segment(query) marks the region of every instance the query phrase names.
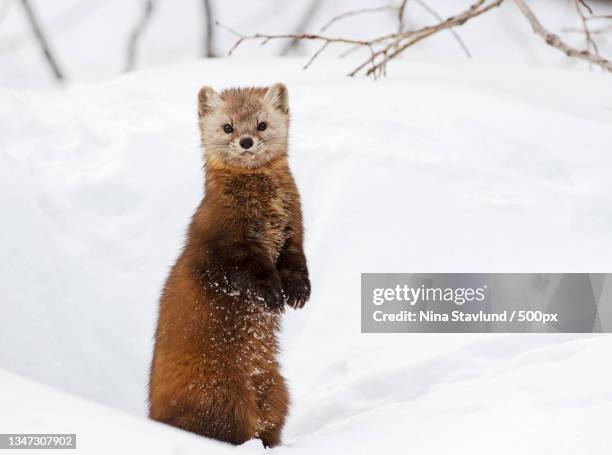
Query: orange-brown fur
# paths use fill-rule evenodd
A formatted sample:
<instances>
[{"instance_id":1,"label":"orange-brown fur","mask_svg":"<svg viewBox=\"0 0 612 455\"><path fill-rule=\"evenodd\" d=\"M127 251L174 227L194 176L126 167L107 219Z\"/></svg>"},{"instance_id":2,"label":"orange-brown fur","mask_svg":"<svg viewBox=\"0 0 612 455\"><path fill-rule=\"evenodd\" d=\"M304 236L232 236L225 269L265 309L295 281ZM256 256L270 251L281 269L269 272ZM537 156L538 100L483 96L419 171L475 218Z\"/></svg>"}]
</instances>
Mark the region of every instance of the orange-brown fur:
<instances>
[{"instance_id":1,"label":"orange-brown fur","mask_svg":"<svg viewBox=\"0 0 612 455\"><path fill-rule=\"evenodd\" d=\"M204 198L194 214L183 251L169 275L161 298L151 373L149 398L151 418L206 436L237 444L258 436L267 447L279 444L289 402L287 389L277 363L279 318L285 304L298 308L307 301L310 291L306 262L302 248L302 223L299 195L287 163L287 139L288 117L287 90L281 83L268 88L230 89L218 95L205 86L199 94L199 117L205 156L206 181ZM254 138L254 153L240 149L235 142L246 135ZM222 133L223 123L231 121L234 127L232 134ZM269 122L268 133L256 130L261 121Z\"/></svg>"}]
</instances>

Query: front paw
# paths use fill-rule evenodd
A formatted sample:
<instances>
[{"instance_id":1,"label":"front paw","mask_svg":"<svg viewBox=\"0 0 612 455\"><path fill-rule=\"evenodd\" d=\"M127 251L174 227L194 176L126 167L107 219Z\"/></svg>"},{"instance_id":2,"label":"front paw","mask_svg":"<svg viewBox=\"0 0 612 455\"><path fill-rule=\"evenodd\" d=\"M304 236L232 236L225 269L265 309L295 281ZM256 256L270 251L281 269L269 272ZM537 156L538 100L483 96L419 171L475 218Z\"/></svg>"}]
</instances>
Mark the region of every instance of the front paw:
<instances>
[{"instance_id":1,"label":"front paw","mask_svg":"<svg viewBox=\"0 0 612 455\"><path fill-rule=\"evenodd\" d=\"M245 287L247 294L251 301L257 304L263 304L268 311L280 313L284 311L284 304L282 292L282 286L280 278L277 273L273 272L267 273L257 273L253 274L246 279Z\"/></svg>"},{"instance_id":2,"label":"front paw","mask_svg":"<svg viewBox=\"0 0 612 455\"><path fill-rule=\"evenodd\" d=\"M307 271L282 270L281 273L282 286L285 303L295 309L302 308L310 297L311 287Z\"/></svg>"}]
</instances>

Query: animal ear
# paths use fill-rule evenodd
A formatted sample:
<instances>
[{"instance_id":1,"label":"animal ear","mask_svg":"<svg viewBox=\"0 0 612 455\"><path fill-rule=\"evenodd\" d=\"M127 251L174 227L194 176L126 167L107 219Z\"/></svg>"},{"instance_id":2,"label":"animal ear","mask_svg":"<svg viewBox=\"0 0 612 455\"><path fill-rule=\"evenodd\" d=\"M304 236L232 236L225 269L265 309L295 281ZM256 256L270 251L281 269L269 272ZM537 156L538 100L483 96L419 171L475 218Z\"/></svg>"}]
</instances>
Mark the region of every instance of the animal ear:
<instances>
[{"instance_id":1,"label":"animal ear","mask_svg":"<svg viewBox=\"0 0 612 455\"><path fill-rule=\"evenodd\" d=\"M217 107L221 104L222 101L219 95L209 86L205 86L200 89L198 96L198 114L200 118L201 118L210 113Z\"/></svg>"},{"instance_id":2,"label":"animal ear","mask_svg":"<svg viewBox=\"0 0 612 455\"><path fill-rule=\"evenodd\" d=\"M284 113L289 113L288 96L288 91L286 86L282 83L275 83L268 88L266 93L264 97L264 101L270 104Z\"/></svg>"}]
</instances>

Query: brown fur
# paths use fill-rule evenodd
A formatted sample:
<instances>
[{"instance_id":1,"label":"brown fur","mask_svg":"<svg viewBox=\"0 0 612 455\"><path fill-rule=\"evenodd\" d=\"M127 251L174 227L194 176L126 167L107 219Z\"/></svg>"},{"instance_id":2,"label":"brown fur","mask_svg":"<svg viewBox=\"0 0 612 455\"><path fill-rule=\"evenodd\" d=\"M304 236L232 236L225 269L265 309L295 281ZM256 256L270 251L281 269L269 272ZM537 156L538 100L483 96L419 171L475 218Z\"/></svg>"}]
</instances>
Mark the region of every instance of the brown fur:
<instances>
[{"instance_id":1,"label":"brown fur","mask_svg":"<svg viewBox=\"0 0 612 455\"><path fill-rule=\"evenodd\" d=\"M204 198L193 216L184 249L168 278L161 298L149 388L150 414L151 418L209 437L237 444L258 436L266 447L279 444L289 402L287 389L277 363L279 318L285 304L298 308L303 306L310 294L307 266L302 247L302 223L299 195L287 163L288 106L286 89L281 83L268 88L226 90L219 95L206 86L199 93L199 114L205 157L206 182ZM254 151L248 154L235 144L247 134L255 140ZM234 125L232 134L223 133L223 123ZM266 131L257 131L257 123L268 122Z\"/></svg>"}]
</instances>

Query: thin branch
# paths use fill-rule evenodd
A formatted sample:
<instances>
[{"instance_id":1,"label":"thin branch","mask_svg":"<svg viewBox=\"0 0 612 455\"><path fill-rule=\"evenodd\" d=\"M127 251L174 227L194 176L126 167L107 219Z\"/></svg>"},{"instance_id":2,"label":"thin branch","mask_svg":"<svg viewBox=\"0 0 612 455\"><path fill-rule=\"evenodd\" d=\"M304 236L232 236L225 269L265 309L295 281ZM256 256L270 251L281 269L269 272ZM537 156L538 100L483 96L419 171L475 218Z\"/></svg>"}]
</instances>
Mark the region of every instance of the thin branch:
<instances>
[{"instance_id":1,"label":"thin branch","mask_svg":"<svg viewBox=\"0 0 612 455\"><path fill-rule=\"evenodd\" d=\"M238 40L230 50L229 56L243 41L262 40L262 44L266 44L270 41L275 40L283 40L288 39L301 41L301 40L329 42L330 43L349 44L363 46L373 43L373 41L336 37L331 37L315 34L283 34L273 35L257 33L252 35L243 35L218 22L217 25L223 28L236 36Z\"/></svg>"},{"instance_id":2,"label":"thin branch","mask_svg":"<svg viewBox=\"0 0 612 455\"><path fill-rule=\"evenodd\" d=\"M66 79L63 72L60 68L51 50L47 39L34 12L29 0L21 0L21 4L25 13L33 33L54 76L57 81L61 83Z\"/></svg>"},{"instance_id":3,"label":"thin branch","mask_svg":"<svg viewBox=\"0 0 612 455\"><path fill-rule=\"evenodd\" d=\"M272 40L287 39L294 41L306 40L323 42L322 46L309 61L306 65L307 68L321 53L330 44L350 45L357 48L367 47L370 51L370 56L348 75L353 76L368 67L365 74L377 77L385 72L387 62L396 57L408 48L421 40L438 32L462 25L469 20L482 14L501 4L505 0L496 0L486 5L486 0L478 0L470 8L435 25L424 27L419 30L388 34L369 40L363 40L304 33L271 35L258 33L253 35L245 36L221 24L217 24L236 36L237 40L230 50L230 56L239 45L248 40L262 40L262 45ZM376 51L373 46L383 46Z\"/></svg>"},{"instance_id":4,"label":"thin branch","mask_svg":"<svg viewBox=\"0 0 612 455\"><path fill-rule=\"evenodd\" d=\"M214 40L213 17L213 11L212 6L210 0L203 0L203 5L205 25L205 33L204 56L207 57L215 57L214 48Z\"/></svg>"},{"instance_id":5,"label":"thin branch","mask_svg":"<svg viewBox=\"0 0 612 455\"><path fill-rule=\"evenodd\" d=\"M234 51L245 39L243 35L227 26L217 21L215 21L215 25L227 31L236 37L237 37L237 40L228 52L227 56L231 56Z\"/></svg>"},{"instance_id":6,"label":"thin branch","mask_svg":"<svg viewBox=\"0 0 612 455\"><path fill-rule=\"evenodd\" d=\"M422 0L413 0L441 22L415 30L404 31L403 27L404 13L408 0L403 0L398 7L398 22L402 31L388 34L370 39L356 39L328 36L320 34L296 33L272 35L259 33L247 36L241 34L224 26L223 27L236 36L237 40L230 50L230 54L243 42L249 40L258 40L263 45L273 40L291 40L291 42L308 41L317 41L322 43L303 68L308 68L332 43L349 47L341 55L343 56L360 49L367 49L370 55L350 73L351 77L363 72L375 78L386 74L387 64L417 43L442 31L450 31L469 57L469 51L455 30L455 28L500 6L505 0L477 0L467 9L444 20L441 19L439 14ZM583 25L582 30L587 40L587 49L579 50L562 41L558 36L544 28L536 16L523 0L514 0L515 4L530 23L535 33L543 38L547 44L560 50L570 57L582 59L612 72L612 63L599 55L597 45L592 36L596 33L603 33L609 29L605 28L593 31L589 29L587 22L591 20L612 18L611 16L594 16L590 7L585 0L574 0ZM376 12L385 9L393 9L393 7L363 9L347 12L334 17L322 27L323 32L333 24L345 18L359 14Z\"/></svg>"},{"instance_id":7,"label":"thin branch","mask_svg":"<svg viewBox=\"0 0 612 455\"><path fill-rule=\"evenodd\" d=\"M124 70L129 71L133 70L135 67L136 60L139 43L145 30L148 25L153 13L155 5L153 0L144 0L143 6L140 17L129 38L128 43L126 59Z\"/></svg>"},{"instance_id":8,"label":"thin branch","mask_svg":"<svg viewBox=\"0 0 612 455\"><path fill-rule=\"evenodd\" d=\"M562 41L559 36L545 29L533 11L526 4L523 0L513 0L530 24L534 32L539 36L543 38L548 45L558 49L564 53L569 57L578 58L599 66L612 73L612 62L606 59L596 55L587 49L581 50L575 48Z\"/></svg>"},{"instance_id":9,"label":"thin branch","mask_svg":"<svg viewBox=\"0 0 612 455\"><path fill-rule=\"evenodd\" d=\"M308 68L312 63L326 48L330 43L331 42L324 42L324 43L313 55L307 63L303 68L304 70Z\"/></svg>"},{"instance_id":10,"label":"thin branch","mask_svg":"<svg viewBox=\"0 0 612 455\"><path fill-rule=\"evenodd\" d=\"M575 0L575 1L578 5L582 5L588 12L591 15L593 15L593 11L589 5L587 4L586 0Z\"/></svg>"},{"instance_id":11,"label":"thin branch","mask_svg":"<svg viewBox=\"0 0 612 455\"><path fill-rule=\"evenodd\" d=\"M404 17L405 10L407 2L407 0L402 0L402 2L399 7L398 10L398 33L403 33L405 28Z\"/></svg>"},{"instance_id":12,"label":"thin branch","mask_svg":"<svg viewBox=\"0 0 612 455\"><path fill-rule=\"evenodd\" d=\"M471 54L465 43L460 36L457 31L450 27L449 31L454 37L458 43L465 53L468 58L471 58ZM421 0L413 0L438 20L441 21L443 20L441 16L434 10Z\"/></svg>"},{"instance_id":13,"label":"thin branch","mask_svg":"<svg viewBox=\"0 0 612 455\"><path fill-rule=\"evenodd\" d=\"M584 7L590 15L594 14L592 10L585 0L574 0L575 8L581 20L583 31L585 38L587 51L593 50L594 54L599 58L600 58L599 50L597 45L593 38L588 25L587 21L587 17L583 10ZM592 69L592 63L589 63L589 68Z\"/></svg>"}]
</instances>

